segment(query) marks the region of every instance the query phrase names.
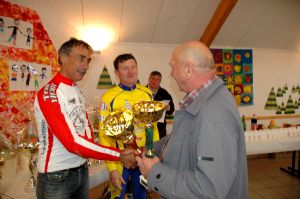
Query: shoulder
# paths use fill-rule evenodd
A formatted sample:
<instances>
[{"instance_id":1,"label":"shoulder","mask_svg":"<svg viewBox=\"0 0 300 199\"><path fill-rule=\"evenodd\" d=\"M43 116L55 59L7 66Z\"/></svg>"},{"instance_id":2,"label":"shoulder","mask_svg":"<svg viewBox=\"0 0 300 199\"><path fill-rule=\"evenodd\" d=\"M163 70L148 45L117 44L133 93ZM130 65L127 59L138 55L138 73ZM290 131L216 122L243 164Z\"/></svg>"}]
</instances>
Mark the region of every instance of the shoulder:
<instances>
[{"instance_id":1,"label":"shoulder","mask_svg":"<svg viewBox=\"0 0 300 199\"><path fill-rule=\"evenodd\" d=\"M145 86L139 85L141 84L136 84L136 87L137 91L140 91L148 95L148 97L149 95L151 99L152 97L152 91L148 88Z\"/></svg>"},{"instance_id":2,"label":"shoulder","mask_svg":"<svg viewBox=\"0 0 300 199\"><path fill-rule=\"evenodd\" d=\"M146 92L152 94L152 92L148 87L138 84L136 84L136 88L137 88Z\"/></svg>"},{"instance_id":3,"label":"shoulder","mask_svg":"<svg viewBox=\"0 0 300 199\"><path fill-rule=\"evenodd\" d=\"M103 93L102 97L109 97L117 95L121 92L122 92L122 90L119 86L115 86L109 89Z\"/></svg>"}]
</instances>

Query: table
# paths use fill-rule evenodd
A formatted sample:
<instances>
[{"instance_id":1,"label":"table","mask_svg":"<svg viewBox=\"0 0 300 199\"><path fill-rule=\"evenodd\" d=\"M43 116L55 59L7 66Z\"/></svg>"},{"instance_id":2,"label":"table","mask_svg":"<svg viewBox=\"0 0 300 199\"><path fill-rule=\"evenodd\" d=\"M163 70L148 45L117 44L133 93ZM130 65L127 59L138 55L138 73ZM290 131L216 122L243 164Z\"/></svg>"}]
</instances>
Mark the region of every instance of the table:
<instances>
[{"instance_id":1,"label":"table","mask_svg":"<svg viewBox=\"0 0 300 199\"><path fill-rule=\"evenodd\" d=\"M290 167L284 168L279 169L293 176L300 178L300 127L292 127L290 128L272 129L268 130L256 131L245 131L246 147L246 151L247 155L271 153L288 151L292 151L292 155L291 159L292 163ZM297 153L298 151L298 166L296 169Z\"/></svg>"},{"instance_id":2,"label":"table","mask_svg":"<svg viewBox=\"0 0 300 199\"><path fill-rule=\"evenodd\" d=\"M6 163L1 170L4 178L0 180L0 196L2 196L2 199L9 199L13 198L17 199L21 198L26 199L36 199L35 193L35 189L27 188L26 189L26 185L29 179L30 175L29 168L28 170L29 155L25 153L19 153L16 157L6 161ZM100 163L93 163L89 168L89 185L91 189L109 180L109 174L104 163L98 164Z\"/></svg>"}]
</instances>

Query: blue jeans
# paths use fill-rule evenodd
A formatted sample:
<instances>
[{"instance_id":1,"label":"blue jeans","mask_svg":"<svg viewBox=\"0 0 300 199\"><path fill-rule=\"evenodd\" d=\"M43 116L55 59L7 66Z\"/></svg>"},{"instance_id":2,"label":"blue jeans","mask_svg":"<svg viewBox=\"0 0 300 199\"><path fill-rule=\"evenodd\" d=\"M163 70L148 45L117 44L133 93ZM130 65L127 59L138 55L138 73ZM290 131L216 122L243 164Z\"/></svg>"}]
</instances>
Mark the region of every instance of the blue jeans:
<instances>
[{"instance_id":1,"label":"blue jeans","mask_svg":"<svg viewBox=\"0 0 300 199\"><path fill-rule=\"evenodd\" d=\"M139 177L141 174L138 168L138 167L134 169L126 169L124 166L122 176L123 178L126 183L129 181L129 177L131 177L132 187L132 193L133 199L146 199L146 192L145 188L141 185L139 181ZM123 199L125 199L124 198L126 191L127 184L122 184L122 189L120 197L118 198Z\"/></svg>"},{"instance_id":2,"label":"blue jeans","mask_svg":"<svg viewBox=\"0 0 300 199\"><path fill-rule=\"evenodd\" d=\"M79 167L70 169L53 172L45 173L38 173L36 191L37 199L88 199L89 184L88 166L86 162L85 164Z\"/></svg>"}]
</instances>

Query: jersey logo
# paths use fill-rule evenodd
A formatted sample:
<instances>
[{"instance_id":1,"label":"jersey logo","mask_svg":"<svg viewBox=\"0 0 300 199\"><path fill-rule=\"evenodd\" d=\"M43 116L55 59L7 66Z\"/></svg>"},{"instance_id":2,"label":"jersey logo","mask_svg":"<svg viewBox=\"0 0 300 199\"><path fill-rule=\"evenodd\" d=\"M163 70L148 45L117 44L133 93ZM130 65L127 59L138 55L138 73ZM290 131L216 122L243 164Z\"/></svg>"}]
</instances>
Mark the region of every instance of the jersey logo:
<instances>
[{"instance_id":1,"label":"jersey logo","mask_svg":"<svg viewBox=\"0 0 300 199\"><path fill-rule=\"evenodd\" d=\"M82 136L85 136L86 130L85 132L87 125L86 116L84 108L81 106L77 106L70 112L69 117L73 123L74 126L77 133ZM90 135L88 135L86 136L90 137Z\"/></svg>"},{"instance_id":2,"label":"jersey logo","mask_svg":"<svg viewBox=\"0 0 300 199\"><path fill-rule=\"evenodd\" d=\"M56 102L58 101L56 93L57 85L56 85L52 83L51 84L47 84L44 88L43 97L44 101L47 101L49 98L51 101L52 102Z\"/></svg>"},{"instance_id":3,"label":"jersey logo","mask_svg":"<svg viewBox=\"0 0 300 199\"><path fill-rule=\"evenodd\" d=\"M68 104L75 104L76 102L75 98L70 99L68 100Z\"/></svg>"},{"instance_id":4,"label":"jersey logo","mask_svg":"<svg viewBox=\"0 0 300 199\"><path fill-rule=\"evenodd\" d=\"M108 109L107 105L103 102L101 102L100 106L100 110L102 111L106 110L104 111L108 111Z\"/></svg>"}]
</instances>

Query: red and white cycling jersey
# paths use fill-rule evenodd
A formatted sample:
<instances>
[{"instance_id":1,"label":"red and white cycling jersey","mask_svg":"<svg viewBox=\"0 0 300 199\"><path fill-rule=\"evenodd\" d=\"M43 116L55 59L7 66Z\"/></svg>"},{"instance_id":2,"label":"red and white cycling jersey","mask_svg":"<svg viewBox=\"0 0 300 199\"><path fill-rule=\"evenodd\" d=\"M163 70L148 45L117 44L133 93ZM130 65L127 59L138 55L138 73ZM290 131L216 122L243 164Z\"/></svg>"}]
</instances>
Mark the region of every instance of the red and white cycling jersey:
<instances>
[{"instance_id":1,"label":"red and white cycling jersey","mask_svg":"<svg viewBox=\"0 0 300 199\"><path fill-rule=\"evenodd\" d=\"M77 167L81 165L86 161L86 157L97 159L114 160L118 160L120 154L118 149L104 146L97 144L93 141L93 135L90 124L89 124L84 104L85 104L84 97L74 81L66 78L59 73L38 92L35 101L35 114L40 144L39 148L38 171L42 173L52 172Z\"/></svg>"}]
</instances>

